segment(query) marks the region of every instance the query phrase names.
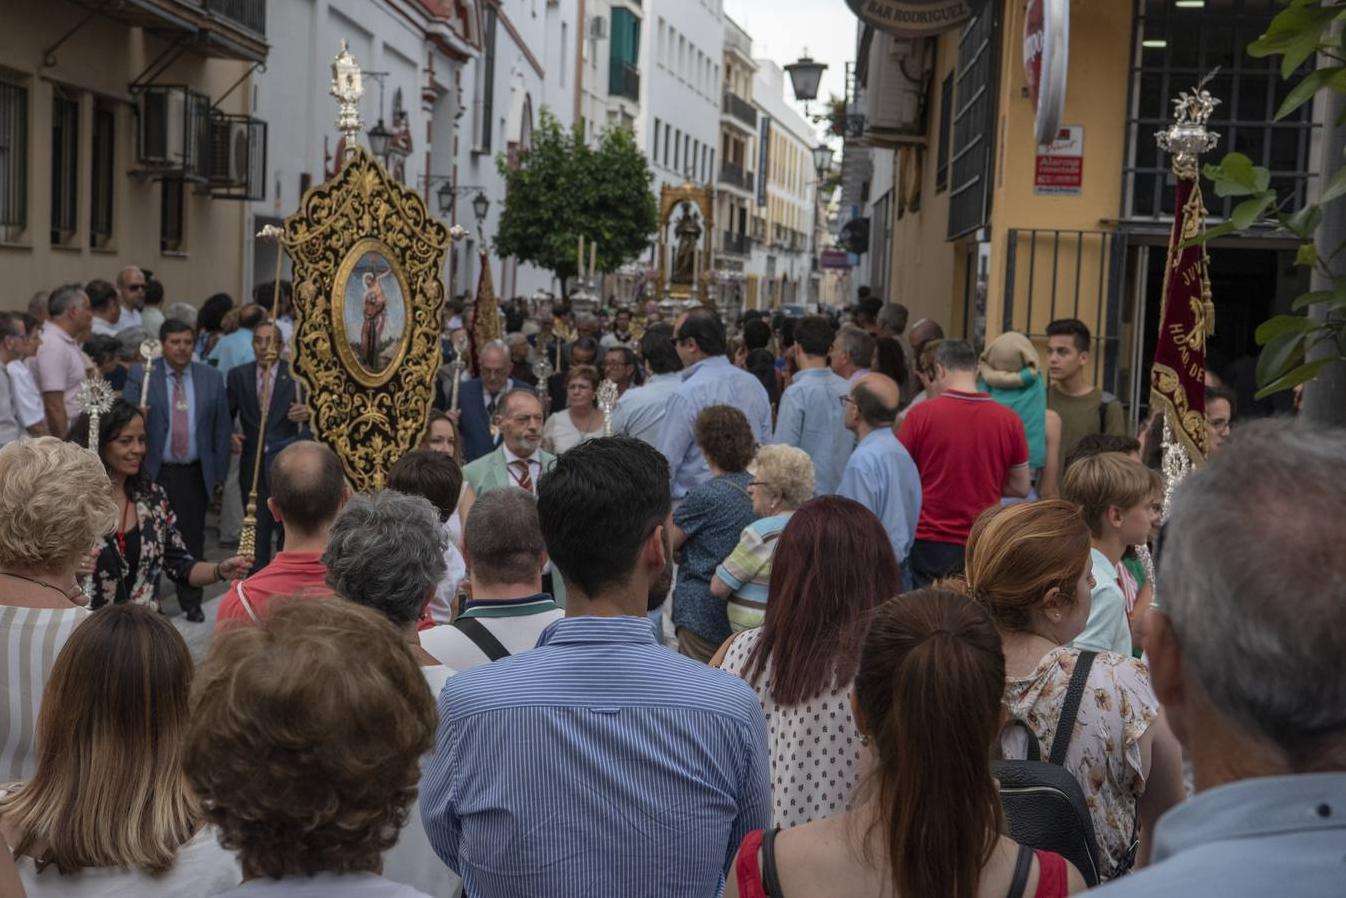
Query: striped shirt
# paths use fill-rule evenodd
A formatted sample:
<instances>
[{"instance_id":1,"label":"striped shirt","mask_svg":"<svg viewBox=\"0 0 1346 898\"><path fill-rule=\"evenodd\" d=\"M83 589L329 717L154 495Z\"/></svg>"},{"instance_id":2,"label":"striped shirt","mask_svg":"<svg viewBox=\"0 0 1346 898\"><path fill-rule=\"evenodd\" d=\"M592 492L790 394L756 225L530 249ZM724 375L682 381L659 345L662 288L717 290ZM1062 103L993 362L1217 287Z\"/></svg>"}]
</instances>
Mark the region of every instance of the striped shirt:
<instances>
[{"instance_id":1,"label":"striped shirt","mask_svg":"<svg viewBox=\"0 0 1346 898\"><path fill-rule=\"evenodd\" d=\"M0 783L31 779L36 769L36 724L46 683L58 654L75 629L91 612L75 606L61 609L11 606L0 606L0 694L6 695L6 703L0 717Z\"/></svg>"},{"instance_id":2,"label":"striped shirt","mask_svg":"<svg viewBox=\"0 0 1346 898\"><path fill-rule=\"evenodd\" d=\"M484 628L512 655L534 648L543 630L563 616L563 611L547 593L513 599L468 601L461 617L479 620ZM450 624L443 624L421 631L419 635L422 647L432 656L458 672L490 662L490 658L467 634Z\"/></svg>"},{"instance_id":3,"label":"striped shirt","mask_svg":"<svg viewBox=\"0 0 1346 898\"><path fill-rule=\"evenodd\" d=\"M438 746L422 780L421 798L425 829L438 856L463 877L466 896L489 898L590 898L595 895L706 898L720 894L736 849L748 832L769 825L771 800L765 720L755 695L740 679L671 652L656 643L645 618L568 617L545 629L536 649L455 675L440 694Z\"/></svg>"}]
</instances>

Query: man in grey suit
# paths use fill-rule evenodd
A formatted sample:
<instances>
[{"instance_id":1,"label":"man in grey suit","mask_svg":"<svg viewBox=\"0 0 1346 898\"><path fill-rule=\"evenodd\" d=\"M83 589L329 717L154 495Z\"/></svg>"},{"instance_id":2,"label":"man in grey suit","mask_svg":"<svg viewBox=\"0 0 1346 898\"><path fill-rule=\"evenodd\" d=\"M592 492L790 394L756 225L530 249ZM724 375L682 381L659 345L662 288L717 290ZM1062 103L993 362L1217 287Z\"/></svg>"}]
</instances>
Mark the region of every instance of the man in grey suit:
<instances>
[{"instance_id":1,"label":"man in grey suit","mask_svg":"<svg viewBox=\"0 0 1346 898\"><path fill-rule=\"evenodd\" d=\"M555 465L555 456L541 449L543 419L541 402L535 393L528 389L513 389L501 398L494 420L501 437L500 446L465 466L464 477L478 496L495 489L512 486L520 488L536 496L538 480ZM544 591L551 592L558 604L564 606L564 588L559 577L553 577L549 563L544 576Z\"/></svg>"},{"instance_id":2,"label":"man in grey suit","mask_svg":"<svg viewBox=\"0 0 1346 898\"><path fill-rule=\"evenodd\" d=\"M125 400L145 410L148 445L143 464L145 472L163 486L187 549L198 558L204 558L204 536L206 512L211 501L221 491L229 466L232 425L223 376L209 365L192 361L194 335L191 326L171 318L159 330L164 355L151 367L148 395L141 397L144 369L138 365L131 369L124 392ZM177 585L178 600L189 622L202 622L202 589L184 584Z\"/></svg>"}]
</instances>

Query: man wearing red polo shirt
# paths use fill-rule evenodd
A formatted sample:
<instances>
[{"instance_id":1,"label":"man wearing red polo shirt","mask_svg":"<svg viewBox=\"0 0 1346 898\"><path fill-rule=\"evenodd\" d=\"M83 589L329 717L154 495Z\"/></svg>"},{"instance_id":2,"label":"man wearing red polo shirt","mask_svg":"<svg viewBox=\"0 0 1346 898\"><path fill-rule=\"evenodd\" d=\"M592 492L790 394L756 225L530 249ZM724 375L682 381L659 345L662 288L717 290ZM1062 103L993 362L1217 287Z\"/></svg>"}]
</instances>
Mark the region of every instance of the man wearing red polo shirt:
<instances>
[{"instance_id":1,"label":"man wearing red polo shirt","mask_svg":"<svg viewBox=\"0 0 1346 898\"><path fill-rule=\"evenodd\" d=\"M327 446L314 441L301 441L289 445L278 454L268 473L271 494L262 513L269 513L284 526L284 546L267 565L246 579L232 584L223 596L216 623L216 630L229 626L258 623L273 596L328 596L332 592L325 582L326 570L320 559L327 545L330 526L351 494L338 458Z\"/></svg>"},{"instance_id":2,"label":"man wearing red polo shirt","mask_svg":"<svg viewBox=\"0 0 1346 898\"><path fill-rule=\"evenodd\" d=\"M916 538L908 559L915 587L922 587L962 569L965 545L973 522L983 510L999 503L1002 496L1027 497L1029 490L1028 449L1024 427L1016 414L977 390L977 354L966 341L944 340L934 354L935 378L929 389L938 395L910 408L897 435L914 460L921 478L922 500Z\"/></svg>"}]
</instances>

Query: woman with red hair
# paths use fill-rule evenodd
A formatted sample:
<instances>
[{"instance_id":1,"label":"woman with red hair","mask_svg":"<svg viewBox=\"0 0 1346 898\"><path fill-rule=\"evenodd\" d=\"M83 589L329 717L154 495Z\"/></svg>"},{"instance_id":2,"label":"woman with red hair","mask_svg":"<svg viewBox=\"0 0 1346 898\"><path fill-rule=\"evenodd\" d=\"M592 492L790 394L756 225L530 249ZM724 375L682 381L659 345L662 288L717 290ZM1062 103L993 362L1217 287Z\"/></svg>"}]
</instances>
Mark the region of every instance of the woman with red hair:
<instances>
[{"instance_id":1,"label":"woman with red hair","mask_svg":"<svg viewBox=\"0 0 1346 898\"><path fill-rule=\"evenodd\" d=\"M775 824L790 827L846 811L858 777L861 738L854 721L849 696L872 611L900 590L900 569L883 526L874 514L852 499L826 495L805 503L794 513L779 538L772 568L763 627L737 633L716 656L722 668L741 677L756 690L768 723Z\"/></svg>"}]
</instances>

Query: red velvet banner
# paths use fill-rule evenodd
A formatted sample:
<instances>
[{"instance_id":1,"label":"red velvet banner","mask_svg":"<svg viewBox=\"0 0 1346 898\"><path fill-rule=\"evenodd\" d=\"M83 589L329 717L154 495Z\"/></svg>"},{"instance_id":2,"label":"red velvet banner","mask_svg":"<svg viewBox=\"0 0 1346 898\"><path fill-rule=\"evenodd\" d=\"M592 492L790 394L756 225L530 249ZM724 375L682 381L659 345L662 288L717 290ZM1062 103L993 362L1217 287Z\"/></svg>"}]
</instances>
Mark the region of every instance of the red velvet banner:
<instances>
[{"instance_id":1,"label":"red velvet banner","mask_svg":"<svg viewBox=\"0 0 1346 898\"><path fill-rule=\"evenodd\" d=\"M1206 364L1205 345L1214 328L1214 315L1208 271L1208 258L1204 243L1185 244L1202 233L1205 215L1199 183L1193 179L1179 178L1177 183L1176 210L1167 256L1159 333L1152 370L1152 406L1167 413L1173 435L1187 450L1194 465L1203 462L1208 448L1204 401Z\"/></svg>"}]
</instances>

